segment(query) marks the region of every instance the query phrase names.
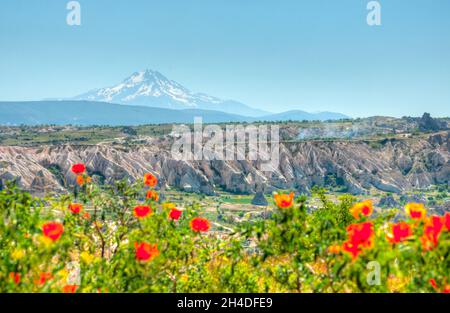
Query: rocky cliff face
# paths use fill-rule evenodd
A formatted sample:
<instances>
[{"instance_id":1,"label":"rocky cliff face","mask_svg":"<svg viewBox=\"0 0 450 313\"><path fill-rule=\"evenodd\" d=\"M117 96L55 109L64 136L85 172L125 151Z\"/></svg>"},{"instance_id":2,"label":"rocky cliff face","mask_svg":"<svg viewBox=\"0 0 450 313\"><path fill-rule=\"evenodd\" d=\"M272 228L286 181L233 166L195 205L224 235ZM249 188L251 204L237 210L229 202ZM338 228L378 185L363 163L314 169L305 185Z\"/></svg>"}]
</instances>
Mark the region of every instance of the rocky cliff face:
<instances>
[{"instance_id":1,"label":"rocky cliff face","mask_svg":"<svg viewBox=\"0 0 450 313\"><path fill-rule=\"evenodd\" d=\"M434 184L449 184L450 174L450 132L441 132L422 139L401 139L385 140L376 144L370 142L336 141L328 142L312 141L280 144L280 167L272 172L261 172L259 163L254 161L179 161L172 158L170 152L171 138L153 138L145 145L126 147L115 145L78 146L67 145L31 147L0 146L0 187L7 180L16 178L22 188L36 192L62 191L70 185L75 183L75 177L70 171L71 164L81 162L86 164L89 172L95 179L108 183L125 177L131 181L141 178L144 172L153 172L159 176L161 184L210 195L219 187L231 192L242 193L253 193L262 185L267 193L277 189L286 189L291 188L301 191L306 191L314 185L325 185L331 176L335 183L355 194L366 193L372 189L398 193L418 187L422 188Z\"/></svg>"}]
</instances>

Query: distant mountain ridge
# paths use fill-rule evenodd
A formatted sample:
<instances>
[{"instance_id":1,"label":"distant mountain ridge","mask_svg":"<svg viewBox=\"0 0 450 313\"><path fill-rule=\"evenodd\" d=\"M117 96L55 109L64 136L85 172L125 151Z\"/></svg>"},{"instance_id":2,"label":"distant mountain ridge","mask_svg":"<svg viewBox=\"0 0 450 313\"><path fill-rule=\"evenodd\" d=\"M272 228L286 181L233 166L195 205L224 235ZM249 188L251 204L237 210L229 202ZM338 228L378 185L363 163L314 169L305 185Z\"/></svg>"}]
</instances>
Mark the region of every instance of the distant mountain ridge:
<instances>
[{"instance_id":1,"label":"distant mountain ridge","mask_svg":"<svg viewBox=\"0 0 450 313\"><path fill-rule=\"evenodd\" d=\"M57 101L4 102L0 102L0 125L39 125L46 124L65 125L69 124L86 126L91 125L109 125L113 126L124 125L160 124L173 123L192 123L196 116L202 117L204 123L245 122L295 120L318 120L333 119L328 115L307 113L302 111L289 112L256 118L218 111L198 109L194 108L178 110L164 108L114 104L105 102L68 100L61 100ZM346 118L337 114L335 119Z\"/></svg>"},{"instance_id":2,"label":"distant mountain ridge","mask_svg":"<svg viewBox=\"0 0 450 313\"><path fill-rule=\"evenodd\" d=\"M115 104L104 102L88 101L61 100L57 101L2 102L0 102L0 125L37 125L46 124L65 125L69 124L78 125L133 125L179 123L192 123L197 115L201 117L205 123L244 122L267 121L300 120L324 120L333 119L328 115L308 113L301 111L289 112L259 117L252 117L211 110L204 110L192 108L181 110L165 109L165 108ZM347 118L345 115L337 115L335 119Z\"/></svg>"},{"instance_id":3,"label":"distant mountain ridge","mask_svg":"<svg viewBox=\"0 0 450 313\"><path fill-rule=\"evenodd\" d=\"M305 120L309 121L314 120L321 120L319 121L329 120L348 119L349 117L345 115L340 113L330 112L326 112L310 113L305 111L299 110L292 110L281 113L268 115L260 117L261 120L272 121L281 121L294 120L298 121Z\"/></svg>"},{"instance_id":4,"label":"distant mountain ridge","mask_svg":"<svg viewBox=\"0 0 450 313\"><path fill-rule=\"evenodd\" d=\"M186 109L191 108L196 109L221 111L227 113L246 116L257 117L270 114L268 112L253 108L237 101L231 100L224 100L202 93L195 93L178 83L169 79L158 71L151 70L147 69L142 71L136 72L121 82L113 86L95 89L75 97L71 100L81 100L107 102L129 105L135 105L153 107L159 107L169 109Z\"/></svg>"},{"instance_id":5,"label":"distant mountain ridge","mask_svg":"<svg viewBox=\"0 0 450 313\"><path fill-rule=\"evenodd\" d=\"M69 124L78 125L112 125L110 126L125 125L161 124L170 123L192 123L195 116L201 116L206 123L236 122L242 122L246 120L246 117L208 110L191 109L181 110L175 110L151 107L122 105L103 102L83 101L65 101L8 102L0 102L0 124L7 125L35 125L46 124L65 125Z\"/></svg>"}]
</instances>

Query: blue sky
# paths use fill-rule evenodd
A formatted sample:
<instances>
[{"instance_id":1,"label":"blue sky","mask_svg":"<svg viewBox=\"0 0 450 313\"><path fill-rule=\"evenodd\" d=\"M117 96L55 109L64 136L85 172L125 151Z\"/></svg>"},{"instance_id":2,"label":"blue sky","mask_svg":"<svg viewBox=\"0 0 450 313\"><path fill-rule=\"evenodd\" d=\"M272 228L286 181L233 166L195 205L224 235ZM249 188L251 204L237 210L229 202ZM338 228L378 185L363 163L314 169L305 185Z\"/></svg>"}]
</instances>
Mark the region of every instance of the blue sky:
<instances>
[{"instance_id":1,"label":"blue sky","mask_svg":"<svg viewBox=\"0 0 450 313\"><path fill-rule=\"evenodd\" d=\"M222 98L239 100L249 105L274 112L296 109L311 111L338 111L352 116L389 115L395 116L418 115L426 111L438 116L450 116L450 0L380 0L382 7L382 26L370 28L366 22L368 0L281 0L154 0L80 0L82 25L69 27L66 23L66 0L2 0L0 8L0 100L33 100L55 97L70 97L94 88L115 84L135 71L147 68L154 69L193 90L207 93Z\"/></svg>"}]
</instances>

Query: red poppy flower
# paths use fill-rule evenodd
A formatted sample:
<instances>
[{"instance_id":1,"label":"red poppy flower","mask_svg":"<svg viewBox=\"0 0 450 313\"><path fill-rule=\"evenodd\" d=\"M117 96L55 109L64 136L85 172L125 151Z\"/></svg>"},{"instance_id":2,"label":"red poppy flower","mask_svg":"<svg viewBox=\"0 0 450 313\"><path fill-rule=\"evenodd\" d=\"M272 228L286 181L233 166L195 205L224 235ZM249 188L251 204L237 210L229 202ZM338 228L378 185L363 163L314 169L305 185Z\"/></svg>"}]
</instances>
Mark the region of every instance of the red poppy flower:
<instances>
[{"instance_id":1,"label":"red poppy flower","mask_svg":"<svg viewBox=\"0 0 450 313\"><path fill-rule=\"evenodd\" d=\"M450 232L450 212L446 212L445 217L444 215L444 220L445 226L448 232L449 230Z\"/></svg>"},{"instance_id":2,"label":"red poppy flower","mask_svg":"<svg viewBox=\"0 0 450 313\"><path fill-rule=\"evenodd\" d=\"M357 244L353 243L350 241L345 241L342 246L342 250L351 254L352 258L353 259L355 260L362 251L362 250Z\"/></svg>"},{"instance_id":3,"label":"red poppy flower","mask_svg":"<svg viewBox=\"0 0 450 313\"><path fill-rule=\"evenodd\" d=\"M158 201L159 199L159 197L158 192L157 192L153 190L148 190L146 195L146 199L152 199L154 201Z\"/></svg>"},{"instance_id":4,"label":"red poppy flower","mask_svg":"<svg viewBox=\"0 0 450 313\"><path fill-rule=\"evenodd\" d=\"M69 203L69 208L72 213L74 214L78 214L82 211L83 207L81 204L75 203L71 203L70 205Z\"/></svg>"},{"instance_id":5,"label":"red poppy flower","mask_svg":"<svg viewBox=\"0 0 450 313\"><path fill-rule=\"evenodd\" d=\"M436 282L434 278L433 278L429 280L430 285L438 292L447 293L445 294L450 293L450 285L445 285L443 289L441 290Z\"/></svg>"},{"instance_id":6,"label":"red poppy flower","mask_svg":"<svg viewBox=\"0 0 450 313\"><path fill-rule=\"evenodd\" d=\"M54 241L58 240L61 236L64 230L63 226L61 223L55 222L48 222L44 224L43 223L42 230L44 235Z\"/></svg>"},{"instance_id":7,"label":"red poppy flower","mask_svg":"<svg viewBox=\"0 0 450 313\"><path fill-rule=\"evenodd\" d=\"M156 177L152 174L151 173L148 173L144 174L144 184L150 187L152 187L156 186L158 181Z\"/></svg>"},{"instance_id":8,"label":"red poppy flower","mask_svg":"<svg viewBox=\"0 0 450 313\"><path fill-rule=\"evenodd\" d=\"M274 199L278 207L283 209L288 208L290 208L293 204L294 197L294 193L292 192L289 194L274 194Z\"/></svg>"},{"instance_id":9,"label":"red poppy flower","mask_svg":"<svg viewBox=\"0 0 450 313\"><path fill-rule=\"evenodd\" d=\"M421 203L409 203L405 206L405 210L408 215L413 219L418 220L424 219L426 216L426 209L425 209L423 204Z\"/></svg>"},{"instance_id":10,"label":"red poppy flower","mask_svg":"<svg viewBox=\"0 0 450 313\"><path fill-rule=\"evenodd\" d=\"M370 222L363 222L365 223L356 224L352 224L347 227L347 233L350 241L355 244L360 245L361 245L366 248L370 248L373 244L374 232L373 224Z\"/></svg>"},{"instance_id":11,"label":"red poppy flower","mask_svg":"<svg viewBox=\"0 0 450 313\"><path fill-rule=\"evenodd\" d=\"M77 175L82 174L84 171L85 173L86 168L84 164L80 163L76 164L74 164L71 169L72 172Z\"/></svg>"},{"instance_id":12,"label":"red poppy flower","mask_svg":"<svg viewBox=\"0 0 450 313\"><path fill-rule=\"evenodd\" d=\"M434 215L427 219L424 226L424 232L420 239L422 246L424 250L430 250L438 246L438 239L444 225L443 217L438 216Z\"/></svg>"},{"instance_id":13,"label":"red poppy flower","mask_svg":"<svg viewBox=\"0 0 450 313\"><path fill-rule=\"evenodd\" d=\"M372 214L373 210L373 205L371 200L364 200L366 201L359 202L353 205L351 209L350 210L351 213L355 219L359 219L361 214L365 216L369 216Z\"/></svg>"},{"instance_id":14,"label":"red poppy flower","mask_svg":"<svg viewBox=\"0 0 450 313\"><path fill-rule=\"evenodd\" d=\"M198 232L204 232L208 231L210 227L210 222L206 219L201 217L197 217L193 219L192 219L190 223L190 226L193 231Z\"/></svg>"},{"instance_id":15,"label":"red poppy flower","mask_svg":"<svg viewBox=\"0 0 450 313\"><path fill-rule=\"evenodd\" d=\"M393 224L392 227L392 233L387 236L388 241L392 243L398 243L407 239L412 236L412 230L408 223L404 222L399 222L401 223Z\"/></svg>"},{"instance_id":16,"label":"red poppy flower","mask_svg":"<svg viewBox=\"0 0 450 313\"><path fill-rule=\"evenodd\" d=\"M43 285L48 281L52 279L53 277L52 273L47 272L44 272L40 273L39 279L34 281L35 284L38 285Z\"/></svg>"},{"instance_id":17,"label":"red poppy flower","mask_svg":"<svg viewBox=\"0 0 450 313\"><path fill-rule=\"evenodd\" d=\"M78 285L65 285L64 287L63 285L62 292L65 293L75 293L78 288Z\"/></svg>"},{"instance_id":18,"label":"red poppy flower","mask_svg":"<svg viewBox=\"0 0 450 313\"><path fill-rule=\"evenodd\" d=\"M143 218L151 214L152 212L151 208L148 206L136 206L134 209L134 215L139 218Z\"/></svg>"},{"instance_id":19,"label":"red poppy flower","mask_svg":"<svg viewBox=\"0 0 450 313\"><path fill-rule=\"evenodd\" d=\"M343 243L342 249L347 252L351 254L354 260L363 250L363 248L371 248L373 245L373 239L375 235L373 225L371 222L363 222L365 223L354 224L348 225L347 230L348 240Z\"/></svg>"},{"instance_id":20,"label":"red poppy flower","mask_svg":"<svg viewBox=\"0 0 450 313\"><path fill-rule=\"evenodd\" d=\"M136 259L140 261L148 261L159 255L159 251L157 245L155 244L149 244L144 242L140 243L135 242L135 249Z\"/></svg>"},{"instance_id":21,"label":"red poppy flower","mask_svg":"<svg viewBox=\"0 0 450 313\"><path fill-rule=\"evenodd\" d=\"M9 275L10 279L16 284L19 284L20 282L21 277L20 273L14 272L10 272Z\"/></svg>"},{"instance_id":22,"label":"red poppy flower","mask_svg":"<svg viewBox=\"0 0 450 313\"><path fill-rule=\"evenodd\" d=\"M182 211L176 208L172 208L170 211L169 215L170 219L174 220L178 220L180 217L182 213Z\"/></svg>"}]
</instances>

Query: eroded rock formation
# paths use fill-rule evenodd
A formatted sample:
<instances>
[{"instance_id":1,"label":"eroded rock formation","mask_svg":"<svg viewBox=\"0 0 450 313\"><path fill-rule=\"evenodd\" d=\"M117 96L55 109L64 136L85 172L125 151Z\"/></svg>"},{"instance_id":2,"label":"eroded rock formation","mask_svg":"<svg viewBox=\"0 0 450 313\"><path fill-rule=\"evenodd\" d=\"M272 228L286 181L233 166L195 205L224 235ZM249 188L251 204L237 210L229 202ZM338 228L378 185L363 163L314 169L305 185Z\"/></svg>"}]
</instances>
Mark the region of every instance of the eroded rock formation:
<instances>
[{"instance_id":1,"label":"eroded rock formation","mask_svg":"<svg viewBox=\"0 0 450 313\"><path fill-rule=\"evenodd\" d=\"M152 172L158 175L166 185L190 191L212 195L219 186L227 191L244 194L256 192L258 184L264 183L264 192L270 192L277 189L294 189L307 192L313 185L325 185L326 177L333 176L336 182L349 192L357 194L365 193L374 188L387 192L398 193L418 187L422 188L434 184L449 184L450 173L449 132L441 132L422 139L417 138L385 140L379 145L374 145L370 142L358 141L314 141L281 143L280 148L280 163L278 168L271 172L262 172L258 161L180 161L172 158L170 152L170 138L154 138L148 144L127 147L116 145L64 145L32 147L0 146L0 180L4 182L15 178L21 187L35 192L62 191L70 185L75 183L75 177L70 171L71 164L82 162L86 164L90 174L107 183L124 178L131 180L140 179L145 172Z\"/></svg>"}]
</instances>

